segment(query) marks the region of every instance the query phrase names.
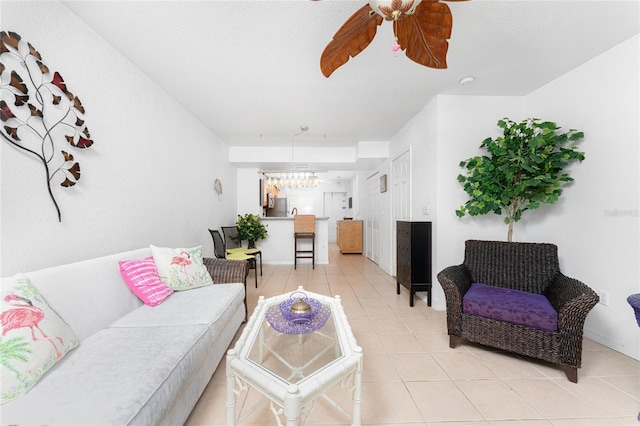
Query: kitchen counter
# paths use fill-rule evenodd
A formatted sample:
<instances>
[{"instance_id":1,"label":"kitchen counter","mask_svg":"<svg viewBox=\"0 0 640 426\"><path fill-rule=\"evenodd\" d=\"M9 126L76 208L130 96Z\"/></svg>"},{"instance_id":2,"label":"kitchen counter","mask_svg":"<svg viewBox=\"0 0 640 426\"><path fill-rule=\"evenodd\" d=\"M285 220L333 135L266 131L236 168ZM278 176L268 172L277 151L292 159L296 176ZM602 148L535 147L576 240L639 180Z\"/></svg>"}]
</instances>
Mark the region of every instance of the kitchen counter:
<instances>
[{"instance_id":1,"label":"kitchen counter","mask_svg":"<svg viewBox=\"0 0 640 426\"><path fill-rule=\"evenodd\" d=\"M261 221L267 228L267 238L256 242L256 246L261 250L264 264L294 264L294 259L293 216L288 217L260 217ZM316 229L315 252L315 264L328 264L328 217L316 217L315 225ZM304 250L311 249L311 241L299 241L298 248ZM307 264L311 266L311 260L299 259L298 266Z\"/></svg>"}]
</instances>

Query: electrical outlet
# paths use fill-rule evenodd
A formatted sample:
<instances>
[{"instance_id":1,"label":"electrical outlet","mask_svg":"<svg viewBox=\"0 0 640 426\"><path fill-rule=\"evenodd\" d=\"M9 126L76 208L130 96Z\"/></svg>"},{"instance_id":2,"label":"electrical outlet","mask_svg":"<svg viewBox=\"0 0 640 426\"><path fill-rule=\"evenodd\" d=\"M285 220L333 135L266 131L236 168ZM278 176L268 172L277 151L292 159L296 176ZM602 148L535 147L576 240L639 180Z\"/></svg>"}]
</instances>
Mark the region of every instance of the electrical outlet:
<instances>
[{"instance_id":1,"label":"electrical outlet","mask_svg":"<svg viewBox=\"0 0 640 426\"><path fill-rule=\"evenodd\" d=\"M607 291L599 290L598 289L597 293L599 297L599 304L601 304L605 306L608 306L609 302L609 294Z\"/></svg>"},{"instance_id":2,"label":"electrical outlet","mask_svg":"<svg viewBox=\"0 0 640 426\"><path fill-rule=\"evenodd\" d=\"M422 214L425 216L429 215L429 213L430 209L428 205L426 205L422 207Z\"/></svg>"}]
</instances>

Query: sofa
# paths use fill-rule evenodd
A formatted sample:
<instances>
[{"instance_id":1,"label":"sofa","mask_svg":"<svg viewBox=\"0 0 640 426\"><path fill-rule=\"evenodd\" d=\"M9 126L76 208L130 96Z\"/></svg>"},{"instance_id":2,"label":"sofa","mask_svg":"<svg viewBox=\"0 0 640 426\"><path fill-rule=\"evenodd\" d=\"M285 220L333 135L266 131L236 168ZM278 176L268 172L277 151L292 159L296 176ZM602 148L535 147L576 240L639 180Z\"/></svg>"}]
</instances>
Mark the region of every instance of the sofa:
<instances>
[{"instance_id":1,"label":"sofa","mask_svg":"<svg viewBox=\"0 0 640 426\"><path fill-rule=\"evenodd\" d=\"M184 423L213 374L246 316L245 284L248 270L246 262L205 258L204 262L214 284L183 291L176 291L155 307L144 304L125 283L118 262L129 259L142 259L151 256L151 248L145 248L41 270L24 274L45 298L48 305L66 322L77 338L77 346L60 358L25 395L6 401L1 408L1 424L6 425L176 425ZM51 344L57 348L62 340L49 338Z\"/></svg>"},{"instance_id":2,"label":"sofa","mask_svg":"<svg viewBox=\"0 0 640 426\"><path fill-rule=\"evenodd\" d=\"M556 245L551 244L469 240L465 244L464 263L445 268L437 276L445 294L447 311L447 325L450 338L450 347L454 348L464 340L543 360L560 365L570 381L577 382L577 370L581 365L584 322L589 312L599 300L597 294L584 283L564 275L560 270Z\"/></svg>"}]
</instances>

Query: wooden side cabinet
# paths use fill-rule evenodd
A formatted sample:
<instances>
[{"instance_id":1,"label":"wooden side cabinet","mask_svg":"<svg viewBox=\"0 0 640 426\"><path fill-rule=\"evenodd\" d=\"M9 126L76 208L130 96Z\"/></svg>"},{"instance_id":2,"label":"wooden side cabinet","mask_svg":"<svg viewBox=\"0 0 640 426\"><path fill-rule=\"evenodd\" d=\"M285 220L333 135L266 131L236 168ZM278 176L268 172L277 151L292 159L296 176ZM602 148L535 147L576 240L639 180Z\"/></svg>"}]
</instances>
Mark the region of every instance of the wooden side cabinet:
<instances>
[{"instance_id":1,"label":"wooden side cabinet","mask_svg":"<svg viewBox=\"0 0 640 426\"><path fill-rule=\"evenodd\" d=\"M420 222L396 221L397 235L397 269L396 273L397 281L397 294L400 294L400 284L408 289L410 293L410 306L414 307L414 296L416 291L427 291L427 300L428 306L431 306L432 274L432 222Z\"/></svg>"},{"instance_id":2,"label":"wooden side cabinet","mask_svg":"<svg viewBox=\"0 0 640 426\"><path fill-rule=\"evenodd\" d=\"M342 254L343 253L363 253L363 221L359 220L342 220L337 222L337 244Z\"/></svg>"}]
</instances>

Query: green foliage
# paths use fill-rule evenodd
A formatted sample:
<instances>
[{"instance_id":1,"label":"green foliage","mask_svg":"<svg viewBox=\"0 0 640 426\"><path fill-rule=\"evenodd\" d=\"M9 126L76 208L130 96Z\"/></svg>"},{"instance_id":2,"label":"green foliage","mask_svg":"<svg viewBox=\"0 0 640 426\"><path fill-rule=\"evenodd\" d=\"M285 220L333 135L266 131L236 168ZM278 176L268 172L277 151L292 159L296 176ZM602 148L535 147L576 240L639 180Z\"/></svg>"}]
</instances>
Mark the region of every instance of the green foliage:
<instances>
[{"instance_id":1,"label":"green foliage","mask_svg":"<svg viewBox=\"0 0 640 426\"><path fill-rule=\"evenodd\" d=\"M536 209L543 203L555 203L562 193L562 185L574 179L563 170L572 162L584 160L585 156L576 146L564 147L570 142L576 142L583 138L585 134L574 129L561 133L555 122L542 122L538 119L527 119L517 123L505 118L496 123L503 129L503 135L494 139L488 138L482 142L481 147L487 150L489 155L477 156L460 162L460 167L466 168L466 175L460 174L457 179L462 185L470 199L455 212L458 217L462 217L466 214L473 216L491 213L499 215L506 213L504 222L510 225L508 240L511 240L512 223L520 220L524 211Z\"/></svg>"},{"instance_id":2,"label":"green foliage","mask_svg":"<svg viewBox=\"0 0 640 426\"><path fill-rule=\"evenodd\" d=\"M0 365L4 366L11 371L15 373L18 379L26 383L24 378L20 374L19 370L13 367L12 361L28 362L30 356L33 352L30 348L30 343L25 341L23 337L14 337L5 340L4 338L0 340Z\"/></svg>"},{"instance_id":3,"label":"green foliage","mask_svg":"<svg viewBox=\"0 0 640 426\"><path fill-rule=\"evenodd\" d=\"M238 228L238 233L240 240L257 241L266 238L267 234L266 227L260 221L260 217L251 213L243 215L245 216L239 215L236 224Z\"/></svg>"}]
</instances>

